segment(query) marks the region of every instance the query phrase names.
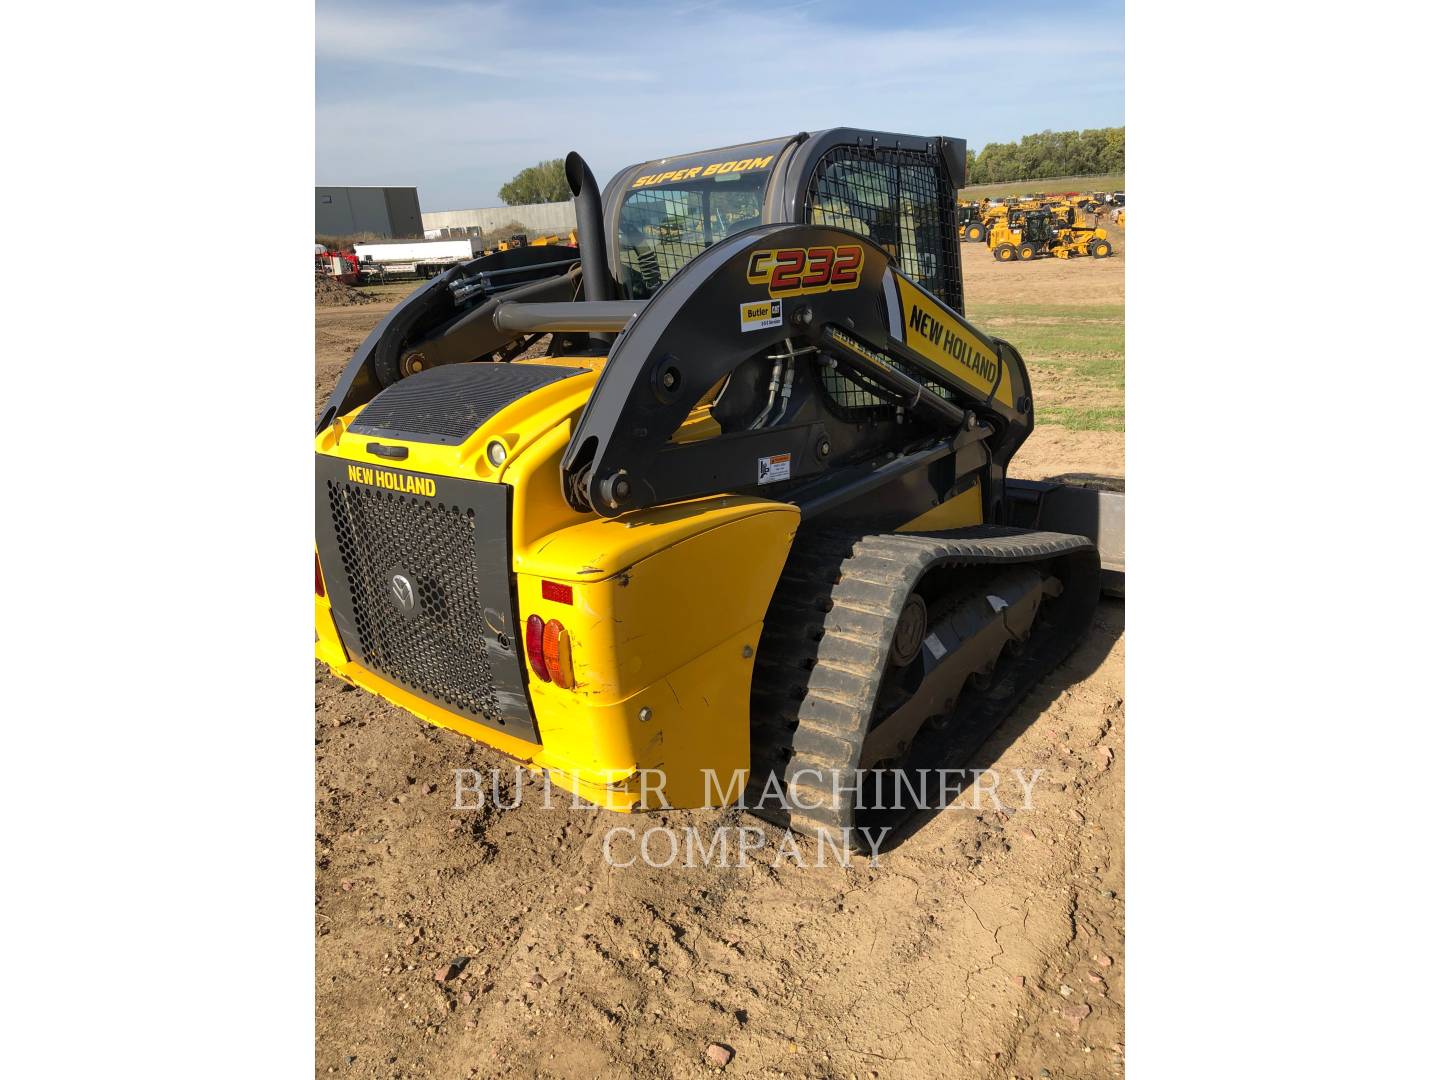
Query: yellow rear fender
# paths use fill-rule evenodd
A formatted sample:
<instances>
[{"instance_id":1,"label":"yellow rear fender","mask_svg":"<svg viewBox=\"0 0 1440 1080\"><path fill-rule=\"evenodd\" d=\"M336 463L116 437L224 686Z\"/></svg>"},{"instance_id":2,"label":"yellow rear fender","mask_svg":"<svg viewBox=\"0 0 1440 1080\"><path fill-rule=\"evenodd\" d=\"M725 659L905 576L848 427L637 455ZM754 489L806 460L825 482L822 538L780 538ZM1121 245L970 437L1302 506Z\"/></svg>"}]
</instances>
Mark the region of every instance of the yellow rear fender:
<instances>
[{"instance_id":1,"label":"yellow rear fender","mask_svg":"<svg viewBox=\"0 0 1440 1080\"><path fill-rule=\"evenodd\" d=\"M679 807L713 804L717 793L707 791L706 768L725 786L749 764L749 681L764 616L800 519L795 507L756 499L721 498L574 525L516 553L517 589L521 622L533 615L560 622L569 637L574 686L569 690L530 676L531 699L543 746L541 758L590 788L604 778L637 799L661 777L666 801Z\"/></svg>"}]
</instances>

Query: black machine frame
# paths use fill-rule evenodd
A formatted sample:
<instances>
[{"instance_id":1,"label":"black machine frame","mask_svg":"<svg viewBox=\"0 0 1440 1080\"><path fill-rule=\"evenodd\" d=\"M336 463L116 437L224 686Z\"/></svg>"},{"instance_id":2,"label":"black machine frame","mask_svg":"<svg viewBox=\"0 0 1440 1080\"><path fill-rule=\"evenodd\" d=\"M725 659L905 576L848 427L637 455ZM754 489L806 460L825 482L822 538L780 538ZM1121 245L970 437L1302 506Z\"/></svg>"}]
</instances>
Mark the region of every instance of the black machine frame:
<instances>
[{"instance_id":1,"label":"black machine frame","mask_svg":"<svg viewBox=\"0 0 1440 1080\"><path fill-rule=\"evenodd\" d=\"M881 312L871 312L849 295L806 297L804 304L787 302L783 325L717 349L717 331L697 293L706 292L733 317L734 303L753 297L734 287L706 281L730 256L771 235L796 243L862 242L870 253L866 268L878 275L923 228L933 238L922 267L932 296L964 318L955 192L965 184L965 140L837 128L634 165L615 174L602 195L583 159L572 153L565 165L581 225L579 248L526 248L502 252L454 268L421 287L382 322L356 354L319 419L321 429L415 368L482 360L510 360L516 344L552 332L551 355L611 354L564 459L566 494L574 507L608 514L714 493L752 491L800 505L807 519L862 514L894 523L915 517L981 478L987 520L1004 520L1007 461L1034 425L1029 387L1020 358L1007 343L970 330L1020 373L1015 409L942 394L922 358L906 349ZM761 225L711 245L679 270L651 301L620 300L617 231L624 198L647 174L741 156L767 161ZM669 443L675 424L708 387L756 352L799 344L841 357L847 371L900 404L895 420L855 424L814 409L784 416L784 423L691 443ZM872 178L894 163L893 195L905 183L899 163L934 171L927 190L906 193L908 207L933 206L933 217L902 236L897 223L886 244L823 223L825 208L816 195L826 162L860 163ZM772 487L757 483L757 458L787 459L789 477ZM885 507L862 497L883 485ZM683 393L654 380L683 379ZM878 296L879 280L873 277L864 292ZM879 475L908 482L878 484Z\"/></svg>"},{"instance_id":2,"label":"black machine frame","mask_svg":"<svg viewBox=\"0 0 1440 1080\"><path fill-rule=\"evenodd\" d=\"M933 482L893 487L906 497L884 515L907 521L947 498L971 470L983 468L986 499L999 513L1005 466L1034 424L1024 369L1007 345L967 328L1015 372L1018 409L974 390L962 394L902 339L895 272L884 251L853 233L818 225L776 224L751 229L713 245L683 268L619 335L562 463L571 505L609 515L704 495L755 489L801 505L802 512L836 514L846 504L869 517L882 517L881 507L860 497L875 489L877 459L883 458L887 478L922 468ZM887 395L874 420L851 421L825 404L825 394L808 392L774 426L727 432L699 442L675 442L670 439L705 392L759 357L783 357L799 343ZM816 292L779 302L776 324L752 333L737 322L737 308L757 295L745 276L749 256L770 247L819 248L854 246L865 252L855 289ZM786 462L786 480L769 488L756 464L778 458ZM931 468L948 456L953 468Z\"/></svg>"}]
</instances>

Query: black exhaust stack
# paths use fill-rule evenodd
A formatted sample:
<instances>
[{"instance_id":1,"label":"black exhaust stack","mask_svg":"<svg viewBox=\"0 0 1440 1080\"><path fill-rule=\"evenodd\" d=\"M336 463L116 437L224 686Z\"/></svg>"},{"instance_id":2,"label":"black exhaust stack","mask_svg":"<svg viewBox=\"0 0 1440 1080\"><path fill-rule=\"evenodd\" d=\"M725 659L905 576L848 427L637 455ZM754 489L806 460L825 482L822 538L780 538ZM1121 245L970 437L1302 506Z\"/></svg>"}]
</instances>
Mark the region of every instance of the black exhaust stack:
<instances>
[{"instance_id":1,"label":"black exhaust stack","mask_svg":"<svg viewBox=\"0 0 1440 1080\"><path fill-rule=\"evenodd\" d=\"M576 152L571 151L565 159L565 173L575 204L583 288L583 299L587 301L608 301L616 299L616 290L609 272L600 193L592 172L582 157Z\"/></svg>"}]
</instances>

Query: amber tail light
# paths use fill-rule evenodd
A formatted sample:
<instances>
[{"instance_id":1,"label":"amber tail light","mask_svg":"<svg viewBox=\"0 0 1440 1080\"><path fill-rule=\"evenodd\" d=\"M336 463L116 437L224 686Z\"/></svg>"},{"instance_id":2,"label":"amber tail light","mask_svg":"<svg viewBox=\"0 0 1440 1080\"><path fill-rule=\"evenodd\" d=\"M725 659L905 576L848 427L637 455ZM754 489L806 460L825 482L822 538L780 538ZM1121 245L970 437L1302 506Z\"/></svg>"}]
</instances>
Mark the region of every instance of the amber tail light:
<instances>
[{"instance_id":1,"label":"amber tail light","mask_svg":"<svg viewBox=\"0 0 1440 1080\"><path fill-rule=\"evenodd\" d=\"M545 666L555 685L567 690L573 688L574 682L570 638L568 632L558 620L551 619L544 626L542 649Z\"/></svg>"}]
</instances>

